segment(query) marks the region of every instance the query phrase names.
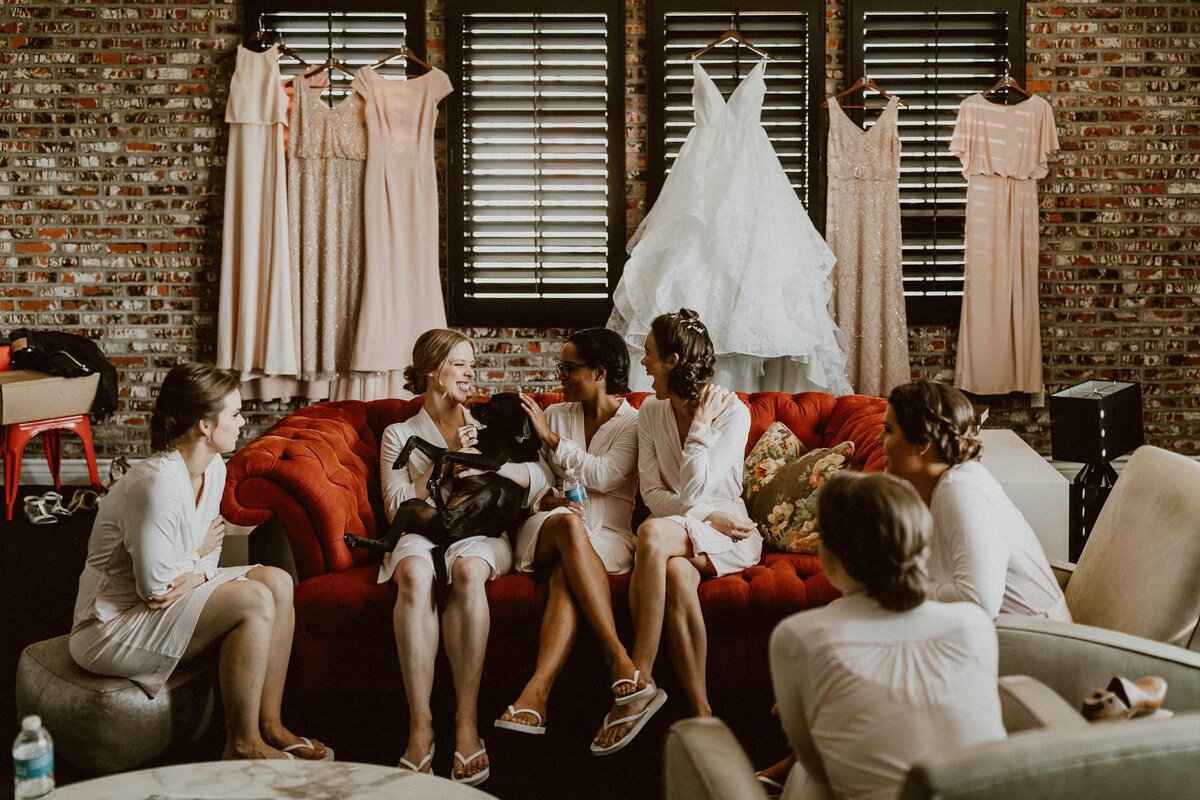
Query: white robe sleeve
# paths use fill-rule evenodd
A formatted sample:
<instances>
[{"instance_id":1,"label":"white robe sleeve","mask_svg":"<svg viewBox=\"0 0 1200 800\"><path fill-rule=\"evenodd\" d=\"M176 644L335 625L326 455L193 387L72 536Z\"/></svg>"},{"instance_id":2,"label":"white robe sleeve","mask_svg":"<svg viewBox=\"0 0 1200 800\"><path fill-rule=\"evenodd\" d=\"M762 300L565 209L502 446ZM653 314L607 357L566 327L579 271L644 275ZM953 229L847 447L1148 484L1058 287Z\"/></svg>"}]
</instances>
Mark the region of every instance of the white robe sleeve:
<instances>
[{"instance_id":1,"label":"white robe sleeve","mask_svg":"<svg viewBox=\"0 0 1200 800\"><path fill-rule=\"evenodd\" d=\"M610 448L602 454L591 454L580 444L568 438L560 432L560 442L551 457L565 470L573 469L576 475L587 488L603 493L610 493L622 487L637 473L639 446L638 428L635 417L628 421L616 436Z\"/></svg>"},{"instance_id":2,"label":"white robe sleeve","mask_svg":"<svg viewBox=\"0 0 1200 800\"><path fill-rule=\"evenodd\" d=\"M417 496L416 486L405 466L394 470L392 466L411 434L407 426L402 423L394 423L385 430L381 441L380 462L380 472L385 513L389 523L393 520L401 503Z\"/></svg>"},{"instance_id":3,"label":"white robe sleeve","mask_svg":"<svg viewBox=\"0 0 1200 800\"><path fill-rule=\"evenodd\" d=\"M662 480L655 441L655 426L659 420L650 414L644 412L639 415L638 424L638 458L640 493L652 516L663 517L687 514L688 508L681 499L678 493Z\"/></svg>"},{"instance_id":4,"label":"white robe sleeve","mask_svg":"<svg viewBox=\"0 0 1200 800\"><path fill-rule=\"evenodd\" d=\"M745 445L749 434L750 420L748 410L736 396L711 427L694 420L683 447L683 462L680 472L681 483L679 493L682 502L688 506L687 516L704 521L714 509L707 499L723 492L725 480L730 473L732 464L741 467Z\"/></svg>"},{"instance_id":5,"label":"white robe sleeve","mask_svg":"<svg viewBox=\"0 0 1200 800\"><path fill-rule=\"evenodd\" d=\"M996 530L998 520L985 496L974 488L961 484L950 484L939 491L933 509L935 536L933 546L945 548L942 558L952 566L952 577L931 585L929 594L933 599L944 602L966 601L979 605L992 620L997 617L1003 604L1009 555L1007 541L1002 531Z\"/></svg>"},{"instance_id":6,"label":"white robe sleeve","mask_svg":"<svg viewBox=\"0 0 1200 800\"><path fill-rule=\"evenodd\" d=\"M199 570L201 559L195 550L180 558L179 554L185 522L184 507L177 492L167 491L159 482L143 481L139 487L128 495L122 527L124 546L130 555L137 594L144 600L150 596L166 594L170 583L180 576Z\"/></svg>"}]
</instances>

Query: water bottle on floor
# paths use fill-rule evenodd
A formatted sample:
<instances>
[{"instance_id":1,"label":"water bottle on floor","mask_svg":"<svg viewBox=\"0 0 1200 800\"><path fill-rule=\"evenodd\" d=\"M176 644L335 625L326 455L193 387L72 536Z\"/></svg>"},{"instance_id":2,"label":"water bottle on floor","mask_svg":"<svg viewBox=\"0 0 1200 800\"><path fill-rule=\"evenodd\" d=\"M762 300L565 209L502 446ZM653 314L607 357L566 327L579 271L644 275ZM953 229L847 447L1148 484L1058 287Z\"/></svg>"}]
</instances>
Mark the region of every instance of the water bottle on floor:
<instances>
[{"instance_id":1,"label":"water bottle on floor","mask_svg":"<svg viewBox=\"0 0 1200 800\"><path fill-rule=\"evenodd\" d=\"M578 504L581 508L584 514L585 524L587 517L587 493L586 488L580 480L576 476L573 468L568 468L565 474L563 486L563 495L569 501Z\"/></svg>"},{"instance_id":2,"label":"water bottle on floor","mask_svg":"<svg viewBox=\"0 0 1200 800\"><path fill-rule=\"evenodd\" d=\"M28 715L22 720L21 731L15 739L12 750L14 777L14 796L19 800L25 798L41 798L52 792L55 787L54 770L54 750L51 736L42 726L40 717L36 715Z\"/></svg>"}]
</instances>

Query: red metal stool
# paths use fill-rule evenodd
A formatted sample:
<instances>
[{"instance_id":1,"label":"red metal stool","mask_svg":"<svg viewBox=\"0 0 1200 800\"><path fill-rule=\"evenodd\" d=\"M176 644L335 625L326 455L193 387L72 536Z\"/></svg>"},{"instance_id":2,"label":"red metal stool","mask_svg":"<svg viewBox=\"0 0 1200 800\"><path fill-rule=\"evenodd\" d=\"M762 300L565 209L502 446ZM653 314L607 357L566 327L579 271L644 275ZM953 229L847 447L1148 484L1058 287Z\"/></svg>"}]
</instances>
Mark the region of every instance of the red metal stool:
<instances>
[{"instance_id":1,"label":"red metal stool","mask_svg":"<svg viewBox=\"0 0 1200 800\"><path fill-rule=\"evenodd\" d=\"M91 430L89 415L84 414L10 424L4 427L4 470L6 519L11 521L14 507L19 491L19 482L24 448L34 437L41 435L47 461L56 489L61 489L60 469L61 463L61 438L63 430L75 432L82 441L91 482L97 490L101 489Z\"/></svg>"},{"instance_id":2,"label":"red metal stool","mask_svg":"<svg viewBox=\"0 0 1200 800\"><path fill-rule=\"evenodd\" d=\"M56 490L61 488L60 470L61 464L61 437L63 431L73 431L82 441L92 485L102 491L95 454L89 414L81 414L47 419L14 423L3 426L4 452L4 476L6 511L6 520L11 521L14 507L19 491L19 479L25 446L36 436L41 435L44 449ZM10 366L10 347L0 345L0 370L7 370Z\"/></svg>"}]
</instances>

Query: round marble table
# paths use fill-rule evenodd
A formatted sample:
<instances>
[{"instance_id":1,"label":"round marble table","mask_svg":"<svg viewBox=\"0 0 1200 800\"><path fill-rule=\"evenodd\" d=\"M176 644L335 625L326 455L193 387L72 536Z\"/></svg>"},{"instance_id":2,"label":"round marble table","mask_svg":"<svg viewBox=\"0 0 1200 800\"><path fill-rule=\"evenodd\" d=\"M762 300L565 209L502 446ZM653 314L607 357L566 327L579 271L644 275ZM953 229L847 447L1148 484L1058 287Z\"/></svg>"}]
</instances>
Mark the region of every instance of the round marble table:
<instances>
[{"instance_id":1,"label":"round marble table","mask_svg":"<svg viewBox=\"0 0 1200 800\"><path fill-rule=\"evenodd\" d=\"M353 798L364 800L422 800L426 799L466 800L493 797L478 789L457 784L448 779L378 765L347 762L244 760L194 763L168 766L113 775L62 786L53 793L55 800L215 800L263 800L267 798L326 800Z\"/></svg>"}]
</instances>

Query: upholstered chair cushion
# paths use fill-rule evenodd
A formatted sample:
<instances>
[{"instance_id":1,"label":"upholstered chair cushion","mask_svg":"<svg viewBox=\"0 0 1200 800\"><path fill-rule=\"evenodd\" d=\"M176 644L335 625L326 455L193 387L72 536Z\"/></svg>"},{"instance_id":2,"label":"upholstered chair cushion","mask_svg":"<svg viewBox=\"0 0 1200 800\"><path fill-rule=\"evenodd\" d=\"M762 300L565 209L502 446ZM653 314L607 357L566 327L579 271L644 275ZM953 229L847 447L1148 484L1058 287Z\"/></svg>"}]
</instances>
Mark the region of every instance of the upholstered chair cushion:
<instances>
[{"instance_id":1,"label":"upholstered chair cushion","mask_svg":"<svg viewBox=\"0 0 1200 800\"><path fill-rule=\"evenodd\" d=\"M1200 462L1158 448L1147 446L1137 449L1122 472L1095 525L1067 587L1065 596L1073 618L1078 623L1119 631L1191 649L1200 649L1197 627L1200 617L1200 488Z\"/></svg>"}]
</instances>

